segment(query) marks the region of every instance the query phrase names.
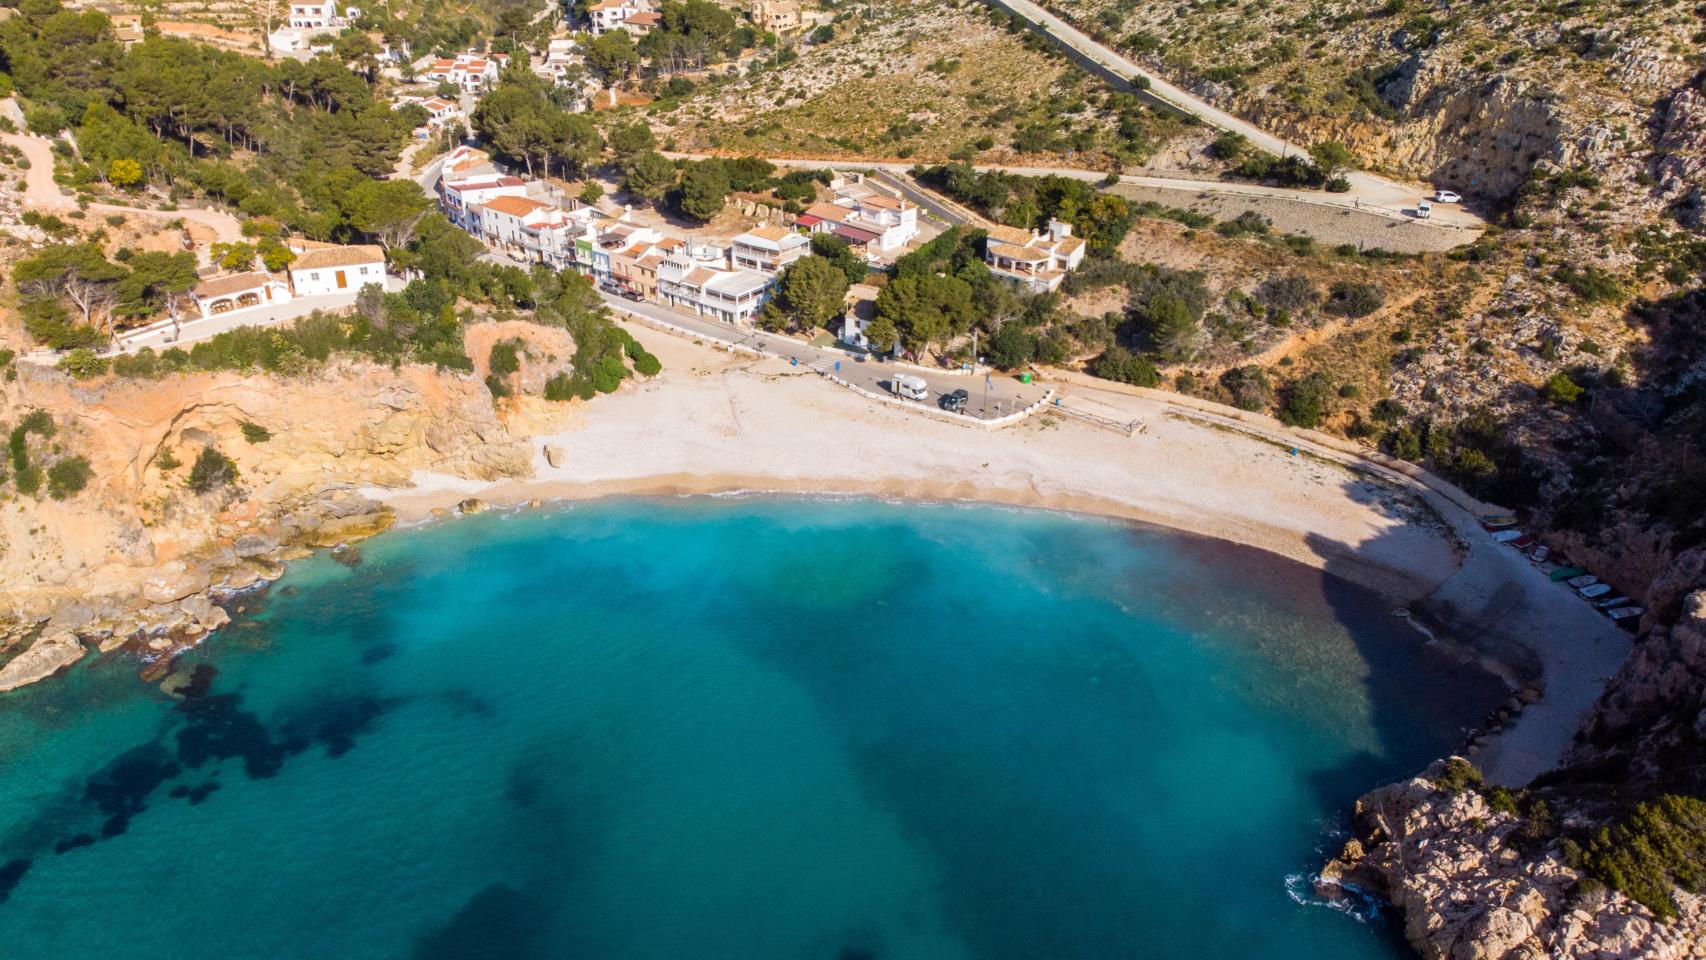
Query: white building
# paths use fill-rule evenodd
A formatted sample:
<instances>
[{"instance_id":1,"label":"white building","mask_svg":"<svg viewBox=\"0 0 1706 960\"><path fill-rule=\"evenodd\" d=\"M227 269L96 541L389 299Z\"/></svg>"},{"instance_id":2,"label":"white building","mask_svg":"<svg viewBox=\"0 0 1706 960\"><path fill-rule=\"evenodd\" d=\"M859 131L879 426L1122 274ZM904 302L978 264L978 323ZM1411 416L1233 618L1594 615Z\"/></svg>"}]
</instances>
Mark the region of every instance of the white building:
<instances>
[{"instance_id":1,"label":"white building","mask_svg":"<svg viewBox=\"0 0 1706 960\"><path fill-rule=\"evenodd\" d=\"M288 27L300 31L336 30L342 27L348 22L340 17L336 0L312 0L312 2L291 3Z\"/></svg>"},{"instance_id":2,"label":"white building","mask_svg":"<svg viewBox=\"0 0 1706 960\"><path fill-rule=\"evenodd\" d=\"M810 239L803 234L780 226L760 226L732 238L730 250L731 264L737 269L748 269L770 274L777 273L810 252Z\"/></svg>"},{"instance_id":3,"label":"white building","mask_svg":"<svg viewBox=\"0 0 1706 960\"><path fill-rule=\"evenodd\" d=\"M503 53L482 54L469 51L448 59L436 59L423 76L433 83L452 83L467 92L482 92L497 82L501 69L506 65L508 55Z\"/></svg>"},{"instance_id":4,"label":"white building","mask_svg":"<svg viewBox=\"0 0 1706 960\"><path fill-rule=\"evenodd\" d=\"M865 284L852 284L849 288L838 337L842 342L864 351L870 348L866 332L875 317L875 303L880 291L877 287Z\"/></svg>"},{"instance_id":5,"label":"white building","mask_svg":"<svg viewBox=\"0 0 1706 960\"><path fill-rule=\"evenodd\" d=\"M841 196L833 202L822 201L814 203L797 218L795 225L815 233L831 233L841 236L856 247L864 247L868 254L890 255L903 248L918 235L917 206L908 201L868 190L864 196Z\"/></svg>"},{"instance_id":6,"label":"white building","mask_svg":"<svg viewBox=\"0 0 1706 960\"><path fill-rule=\"evenodd\" d=\"M664 258L657 271L658 299L667 304L732 323L749 323L770 296L775 280L774 276L752 270L733 270L728 268L726 255L722 251L706 246L686 245Z\"/></svg>"},{"instance_id":7,"label":"white building","mask_svg":"<svg viewBox=\"0 0 1706 960\"><path fill-rule=\"evenodd\" d=\"M451 123L463 121L464 115L458 102L437 96L423 98L416 96L401 96L393 102L393 109L399 109L410 104L417 104L428 113L426 122L414 130L413 134L417 139L429 137L436 131Z\"/></svg>"},{"instance_id":8,"label":"white building","mask_svg":"<svg viewBox=\"0 0 1706 960\"><path fill-rule=\"evenodd\" d=\"M596 36L615 29L624 29L638 36L647 33L662 21L655 4L648 0L597 0L588 9L589 31Z\"/></svg>"},{"instance_id":9,"label":"white building","mask_svg":"<svg viewBox=\"0 0 1706 960\"><path fill-rule=\"evenodd\" d=\"M211 278L198 283L190 292L203 318L241 311L257 307L287 302L292 299L290 288L284 279L264 271L253 271Z\"/></svg>"},{"instance_id":10,"label":"white building","mask_svg":"<svg viewBox=\"0 0 1706 960\"><path fill-rule=\"evenodd\" d=\"M299 242L289 245L298 255L289 266L288 271L292 293L297 297L357 291L370 283L384 288L386 280L384 251L377 245L345 246Z\"/></svg>"},{"instance_id":11,"label":"white building","mask_svg":"<svg viewBox=\"0 0 1706 960\"><path fill-rule=\"evenodd\" d=\"M1059 289L1067 273L1081 265L1086 253L1086 244L1082 239L1072 236L1070 224L1051 219L1046 232L1031 232L1003 225L991 227L988 232L984 259L993 274L1016 284L1030 293L1051 292Z\"/></svg>"},{"instance_id":12,"label":"white building","mask_svg":"<svg viewBox=\"0 0 1706 960\"><path fill-rule=\"evenodd\" d=\"M566 210L556 204L523 195L500 195L475 207L478 217L477 234L488 244L511 254L512 258L531 263L542 263L559 270L576 262L576 241L586 234L598 212L588 207Z\"/></svg>"},{"instance_id":13,"label":"white building","mask_svg":"<svg viewBox=\"0 0 1706 960\"><path fill-rule=\"evenodd\" d=\"M478 234L480 230L477 211L479 206L499 197L525 197L527 193L526 183L517 177L488 174L449 180L441 178L438 184L439 205L446 218L463 230Z\"/></svg>"}]
</instances>

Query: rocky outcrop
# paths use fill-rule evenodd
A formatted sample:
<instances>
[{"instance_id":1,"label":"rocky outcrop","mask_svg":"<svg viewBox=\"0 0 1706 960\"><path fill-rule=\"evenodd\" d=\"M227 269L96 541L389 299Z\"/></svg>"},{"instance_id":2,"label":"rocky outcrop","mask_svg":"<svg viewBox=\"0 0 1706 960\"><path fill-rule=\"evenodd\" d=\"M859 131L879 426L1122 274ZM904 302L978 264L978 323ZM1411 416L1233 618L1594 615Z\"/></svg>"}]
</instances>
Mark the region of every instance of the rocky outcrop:
<instances>
[{"instance_id":1,"label":"rocky outcrop","mask_svg":"<svg viewBox=\"0 0 1706 960\"><path fill-rule=\"evenodd\" d=\"M0 693L44 679L82 658L87 650L74 633L67 631L37 639L28 649L0 667Z\"/></svg>"},{"instance_id":2,"label":"rocky outcrop","mask_svg":"<svg viewBox=\"0 0 1706 960\"><path fill-rule=\"evenodd\" d=\"M418 366L388 367L343 361L301 378L202 374L147 381L109 379L81 384L56 371L19 363L17 379L0 384L0 420L12 421L25 410L44 409L57 424L55 442L88 457L95 478L84 492L67 500L21 497L0 513L0 680L13 686L49 675L83 652L81 637L107 651L129 645L163 668L172 655L230 620L221 605L280 577L283 560L376 533L392 524L393 514L362 494L362 488L407 486L416 470L481 480L529 475L533 449L496 408L485 385L472 376ZM237 480L201 494L187 488L188 465L208 446L234 461ZM524 396L505 403L532 426L562 412ZM264 439L250 441L244 425L265 427ZM573 344L551 344L565 359Z\"/></svg>"},{"instance_id":3,"label":"rocky outcrop","mask_svg":"<svg viewBox=\"0 0 1706 960\"><path fill-rule=\"evenodd\" d=\"M1648 591L1649 618L1659 621L1641 638L1623 667L1610 681L1578 743L1565 760L1564 772L1606 771L1621 784L1671 792L1706 793L1706 633L1706 591L1697 587L1706 581L1706 548L1685 552Z\"/></svg>"},{"instance_id":4,"label":"rocky outcrop","mask_svg":"<svg viewBox=\"0 0 1706 960\"><path fill-rule=\"evenodd\" d=\"M1660 194L1675 205L1682 223L1696 229L1706 226L1706 197L1702 194L1706 181L1706 93L1697 87L1688 87L1676 93L1666 106L1656 145L1654 171Z\"/></svg>"},{"instance_id":5,"label":"rocky outcrop","mask_svg":"<svg viewBox=\"0 0 1706 960\"><path fill-rule=\"evenodd\" d=\"M1661 923L1645 908L1591 880L1566 863L1560 843L1529 851L1520 836L1523 824L1515 813L1495 811L1473 787L1446 789L1438 784L1448 777L1448 761L1438 762L1421 777L1374 790L1357 802L1355 835L1339 858L1324 868L1317 886L1327 895L1351 885L1385 897L1403 912L1406 938L1426 960L1599 960L1636 957L1652 960L1690 960L1706 949L1706 899L1678 891L1679 918Z\"/></svg>"}]
</instances>

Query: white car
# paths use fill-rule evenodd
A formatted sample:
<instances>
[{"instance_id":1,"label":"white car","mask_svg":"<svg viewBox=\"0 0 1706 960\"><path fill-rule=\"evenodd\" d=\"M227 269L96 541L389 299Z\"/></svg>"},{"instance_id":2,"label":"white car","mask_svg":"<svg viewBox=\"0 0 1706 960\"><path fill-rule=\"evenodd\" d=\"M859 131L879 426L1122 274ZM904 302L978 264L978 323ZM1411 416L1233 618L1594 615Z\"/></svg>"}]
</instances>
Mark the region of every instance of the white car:
<instances>
[{"instance_id":1,"label":"white car","mask_svg":"<svg viewBox=\"0 0 1706 960\"><path fill-rule=\"evenodd\" d=\"M1448 190L1436 190L1433 200L1438 203L1453 204L1461 202L1462 198L1459 194Z\"/></svg>"}]
</instances>

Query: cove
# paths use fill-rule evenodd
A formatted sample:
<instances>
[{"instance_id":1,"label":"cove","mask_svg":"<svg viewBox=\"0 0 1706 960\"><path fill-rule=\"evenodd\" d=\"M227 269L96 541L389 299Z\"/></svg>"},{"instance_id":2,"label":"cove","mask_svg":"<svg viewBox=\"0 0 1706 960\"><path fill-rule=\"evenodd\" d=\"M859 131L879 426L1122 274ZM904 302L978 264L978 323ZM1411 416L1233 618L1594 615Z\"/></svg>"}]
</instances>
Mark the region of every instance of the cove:
<instances>
[{"instance_id":1,"label":"cove","mask_svg":"<svg viewBox=\"0 0 1706 960\"><path fill-rule=\"evenodd\" d=\"M1041 958L1186 957L1360 960L1408 955L1391 925L1310 902L1304 878L1334 842L1335 818L1361 792L1450 750L1502 695L1491 679L1441 658L1375 597L1330 575L1259 552L1133 525L1042 512L868 500L606 500L544 512L482 515L367 540L355 565L321 555L299 564L247 615L179 662L176 695L136 681L134 660L110 657L0 699L0 919L9 957L108 960L184 955L236 958Z\"/></svg>"}]
</instances>

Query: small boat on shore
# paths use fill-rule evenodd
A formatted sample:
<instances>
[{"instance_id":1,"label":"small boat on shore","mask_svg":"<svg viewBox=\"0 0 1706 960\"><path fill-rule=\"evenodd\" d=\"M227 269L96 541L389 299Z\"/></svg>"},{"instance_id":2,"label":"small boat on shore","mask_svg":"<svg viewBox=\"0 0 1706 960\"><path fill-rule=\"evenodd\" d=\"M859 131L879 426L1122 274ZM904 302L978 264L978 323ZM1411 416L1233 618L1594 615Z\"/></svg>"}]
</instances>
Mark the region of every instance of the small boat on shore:
<instances>
[{"instance_id":1,"label":"small boat on shore","mask_svg":"<svg viewBox=\"0 0 1706 960\"><path fill-rule=\"evenodd\" d=\"M1598 600L1594 604L1595 608L1603 611L1607 611L1622 606L1626 605L1632 602L1632 598L1625 595L1619 595Z\"/></svg>"},{"instance_id":2,"label":"small boat on shore","mask_svg":"<svg viewBox=\"0 0 1706 960\"><path fill-rule=\"evenodd\" d=\"M1550 553L1550 549L1546 544L1542 544L1534 548L1530 559L1537 564L1545 562Z\"/></svg>"},{"instance_id":3,"label":"small boat on shore","mask_svg":"<svg viewBox=\"0 0 1706 960\"><path fill-rule=\"evenodd\" d=\"M1486 516L1479 518L1483 527L1489 530L1495 530L1514 526L1518 523L1518 519L1512 516L1497 515L1493 516Z\"/></svg>"},{"instance_id":4,"label":"small boat on shore","mask_svg":"<svg viewBox=\"0 0 1706 960\"><path fill-rule=\"evenodd\" d=\"M1513 529L1504 529L1493 532L1491 535L1494 542L1509 543L1521 539L1524 535L1522 531Z\"/></svg>"},{"instance_id":5,"label":"small boat on shore","mask_svg":"<svg viewBox=\"0 0 1706 960\"><path fill-rule=\"evenodd\" d=\"M1644 614L1644 608L1637 606L1625 606L1606 610L1606 615L1616 623L1638 618Z\"/></svg>"},{"instance_id":6,"label":"small boat on shore","mask_svg":"<svg viewBox=\"0 0 1706 960\"><path fill-rule=\"evenodd\" d=\"M1524 551L1536 542L1536 538L1532 535L1523 535L1509 542L1509 545L1520 551Z\"/></svg>"},{"instance_id":7,"label":"small boat on shore","mask_svg":"<svg viewBox=\"0 0 1706 960\"><path fill-rule=\"evenodd\" d=\"M1611 585L1601 582L1582 587L1577 590L1578 594L1585 599L1595 599L1604 596L1612 591Z\"/></svg>"},{"instance_id":8,"label":"small boat on shore","mask_svg":"<svg viewBox=\"0 0 1706 960\"><path fill-rule=\"evenodd\" d=\"M1577 590L1599 583L1598 577L1591 574L1583 574L1567 580L1567 584L1571 587Z\"/></svg>"},{"instance_id":9,"label":"small boat on shore","mask_svg":"<svg viewBox=\"0 0 1706 960\"><path fill-rule=\"evenodd\" d=\"M1558 582L1582 575L1587 572L1584 568L1569 566L1563 566L1550 571L1549 578L1554 582Z\"/></svg>"}]
</instances>

